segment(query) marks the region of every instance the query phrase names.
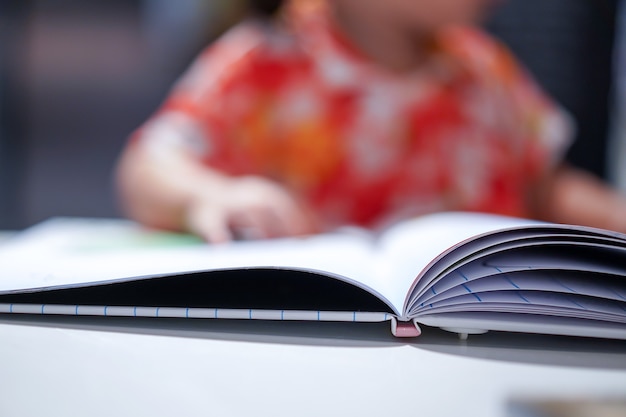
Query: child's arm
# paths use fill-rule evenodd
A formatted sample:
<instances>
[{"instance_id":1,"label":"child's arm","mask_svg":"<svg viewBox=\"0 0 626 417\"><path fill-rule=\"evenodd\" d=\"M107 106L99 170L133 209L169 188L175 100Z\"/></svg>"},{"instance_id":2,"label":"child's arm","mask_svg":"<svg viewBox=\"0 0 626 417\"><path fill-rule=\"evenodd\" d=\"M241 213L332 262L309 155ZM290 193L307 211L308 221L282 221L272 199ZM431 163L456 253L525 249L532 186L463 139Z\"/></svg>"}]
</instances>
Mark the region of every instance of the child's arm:
<instances>
[{"instance_id":1,"label":"child's arm","mask_svg":"<svg viewBox=\"0 0 626 417\"><path fill-rule=\"evenodd\" d=\"M312 233L317 230L312 216L288 191L278 184L260 177L231 177L202 165L185 149L173 147L155 152L141 140L129 145L122 156L117 169L117 180L122 204L128 216L149 226L192 232L211 242L225 242L239 236L259 238Z\"/></svg>"},{"instance_id":2,"label":"child's arm","mask_svg":"<svg viewBox=\"0 0 626 417\"><path fill-rule=\"evenodd\" d=\"M626 233L626 198L609 187L596 177L583 171L567 166L563 166L548 174L536 189L532 197L532 204L538 217L550 221L562 223L579 224L607 229Z\"/></svg>"}]
</instances>

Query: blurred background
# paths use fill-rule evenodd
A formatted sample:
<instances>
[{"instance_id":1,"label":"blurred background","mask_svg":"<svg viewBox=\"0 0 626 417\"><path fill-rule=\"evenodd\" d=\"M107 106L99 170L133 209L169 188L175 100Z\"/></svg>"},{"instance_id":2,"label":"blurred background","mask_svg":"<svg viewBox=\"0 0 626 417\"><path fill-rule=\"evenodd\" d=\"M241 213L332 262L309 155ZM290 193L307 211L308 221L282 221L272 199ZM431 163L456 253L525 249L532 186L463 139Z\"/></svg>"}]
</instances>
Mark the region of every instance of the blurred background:
<instances>
[{"instance_id":1,"label":"blurred background","mask_svg":"<svg viewBox=\"0 0 626 417\"><path fill-rule=\"evenodd\" d=\"M240 18L243 12L242 0L0 0L0 229L20 229L54 216L120 217L112 182L112 170L128 135L156 109L175 80L202 48ZM574 164L589 170L626 190L626 119L620 116L626 113L626 36L623 30L626 14L619 0L507 0L486 25L487 29L508 44L544 88L575 117L578 127L576 142L567 158Z\"/></svg>"}]
</instances>

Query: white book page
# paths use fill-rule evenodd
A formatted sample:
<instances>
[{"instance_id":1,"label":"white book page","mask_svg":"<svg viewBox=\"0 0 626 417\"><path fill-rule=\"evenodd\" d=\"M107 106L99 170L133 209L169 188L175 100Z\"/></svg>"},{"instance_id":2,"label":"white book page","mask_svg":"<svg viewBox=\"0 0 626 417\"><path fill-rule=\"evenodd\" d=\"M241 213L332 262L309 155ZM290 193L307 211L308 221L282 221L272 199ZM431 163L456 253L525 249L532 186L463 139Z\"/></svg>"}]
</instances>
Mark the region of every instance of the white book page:
<instances>
[{"instance_id":1,"label":"white book page","mask_svg":"<svg viewBox=\"0 0 626 417\"><path fill-rule=\"evenodd\" d=\"M404 305L409 290L418 275L426 269L433 260L447 250L470 238L498 230L539 223L513 218L475 213L466 213L448 212L434 214L403 222L391 228L381 236L379 244L382 255L386 261L387 271L380 277L382 282L376 284L376 288L381 288L384 293L392 293L395 301L402 297L401 305ZM393 280L385 278L393 276Z\"/></svg>"},{"instance_id":2,"label":"white book page","mask_svg":"<svg viewBox=\"0 0 626 417\"><path fill-rule=\"evenodd\" d=\"M626 316L624 312L622 303L588 297L584 297L573 294L551 293L519 290L521 291L495 291L467 294L441 301L425 307L422 312L417 312L417 315L424 314L473 311L498 312L506 313L510 312L540 314L611 321L626 323Z\"/></svg>"},{"instance_id":3,"label":"white book page","mask_svg":"<svg viewBox=\"0 0 626 417\"><path fill-rule=\"evenodd\" d=\"M541 291L546 291L580 293L605 298L626 299L624 275L626 271L617 255L608 259L607 255L619 253L619 249L609 248L594 242L583 244L579 236L577 241L572 241L566 251L560 241L536 241L534 247L508 246L502 251L492 253L468 263L450 272L429 287L428 291L415 300L415 304L425 304L470 291L482 291L502 289L531 289ZM584 272L601 274L606 280L594 279L586 276ZM573 249L586 248L586 252L572 254Z\"/></svg>"},{"instance_id":4,"label":"white book page","mask_svg":"<svg viewBox=\"0 0 626 417\"><path fill-rule=\"evenodd\" d=\"M420 316L419 322L429 326L441 327L445 329L461 333L481 333L487 330L514 332L540 333L560 335L573 335L593 337L622 339L626 340L623 324L610 322L602 322L594 320L574 319L552 316L542 316L538 315L489 313L482 312L474 313L468 311L461 313L448 313Z\"/></svg>"},{"instance_id":5,"label":"white book page","mask_svg":"<svg viewBox=\"0 0 626 417\"><path fill-rule=\"evenodd\" d=\"M482 293L490 291L503 291L507 290L514 291L521 290L573 294L582 294L599 298L626 302L626 287L618 285L622 278L617 276L598 282L574 273L557 273L549 271L536 270L530 272L524 271L513 274L500 274L484 277L470 281L466 281L459 275L451 274L451 278L456 278L456 285L444 291L439 292L437 286L433 286L427 297L419 298L417 307L447 299L470 293Z\"/></svg>"},{"instance_id":6,"label":"white book page","mask_svg":"<svg viewBox=\"0 0 626 417\"><path fill-rule=\"evenodd\" d=\"M51 286L68 285L130 277L201 270L244 267L283 267L323 271L342 276L386 300L401 314L409 289L420 272L439 254L461 241L486 232L529 223L518 219L473 213L440 213L403 222L384 232L376 241L367 233L332 233L308 237L241 242L223 245L144 246L128 245L129 236L145 234L146 230L131 222L119 220L61 218L52 219L26 231L0 250L0 291L6 291Z\"/></svg>"},{"instance_id":7,"label":"white book page","mask_svg":"<svg viewBox=\"0 0 626 417\"><path fill-rule=\"evenodd\" d=\"M363 233L332 233L308 237L239 242L220 245L211 245L199 243L189 245L161 246L129 245L127 241L137 241L139 235L148 238L151 233L131 222L115 220L59 219L51 220L28 230L0 249L0 291L8 291L53 286L63 286L139 276L230 268L265 267L293 268L320 271L340 276L390 302L395 295L377 287L380 280L374 277L381 272L371 236ZM394 309L401 310L403 297Z\"/></svg>"}]
</instances>

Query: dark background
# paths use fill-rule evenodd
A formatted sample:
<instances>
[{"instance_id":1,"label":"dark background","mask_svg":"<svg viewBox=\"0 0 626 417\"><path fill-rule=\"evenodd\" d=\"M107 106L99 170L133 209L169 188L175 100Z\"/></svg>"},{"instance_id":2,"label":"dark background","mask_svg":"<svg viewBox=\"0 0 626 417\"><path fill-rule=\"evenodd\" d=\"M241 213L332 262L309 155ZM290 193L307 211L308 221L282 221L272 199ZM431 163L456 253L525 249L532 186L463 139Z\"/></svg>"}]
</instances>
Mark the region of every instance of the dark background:
<instances>
[{"instance_id":1,"label":"dark background","mask_svg":"<svg viewBox=\"0 0 626 417\"><path fill-rule=\"evenodd\" d=\"M112 168L129 134L155 110L177 77L198 51L241 14L240 2L232 0L22 0L0 2L0 229L21 229L52 216L120 217L113 190ZM578 124L578 138L568 157L575 164L604 177L611 91L611 64L617 0L508 0L485 26L509 45L545 89L573 114Z\"/></svg>"}]
</instances>

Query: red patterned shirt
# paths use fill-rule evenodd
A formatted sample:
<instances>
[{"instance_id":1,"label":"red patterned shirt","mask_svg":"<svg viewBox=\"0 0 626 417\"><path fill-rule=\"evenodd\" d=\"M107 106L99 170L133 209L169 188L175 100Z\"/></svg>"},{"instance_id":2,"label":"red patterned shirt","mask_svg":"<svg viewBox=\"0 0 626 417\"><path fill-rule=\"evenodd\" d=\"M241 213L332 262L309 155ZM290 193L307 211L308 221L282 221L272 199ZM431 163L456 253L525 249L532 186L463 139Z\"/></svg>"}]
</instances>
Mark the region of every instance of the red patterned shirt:
<instances>
[{"instance_id":1,"label":"red patterned shirt","mask_svg":"<svg viewBox=\"0 0 626 417\"><path fill-rule=\"evenodd\" d=\"M334 27L329 14L321 7L288 12L285 28L256 22L240 23L207 49L180 80L158 113L141 130L156 148L177 141L188 147L206 164L232 175L262 175L283 183L308 202L329 225L355 224L373 227L408 216L443 210L485 211L520 216L527 215L526 193L543 172L558 162L570 138L567 118L543 95L505 49L476 28L456 27L440 32L428 62L414 73L397 74L366 60ZM179 136L165 134L168 129L178 129Z\"/></svg>"}]
</instances>

